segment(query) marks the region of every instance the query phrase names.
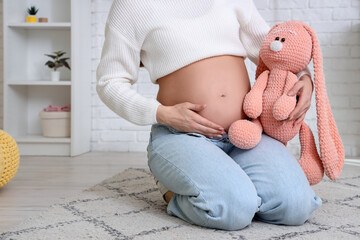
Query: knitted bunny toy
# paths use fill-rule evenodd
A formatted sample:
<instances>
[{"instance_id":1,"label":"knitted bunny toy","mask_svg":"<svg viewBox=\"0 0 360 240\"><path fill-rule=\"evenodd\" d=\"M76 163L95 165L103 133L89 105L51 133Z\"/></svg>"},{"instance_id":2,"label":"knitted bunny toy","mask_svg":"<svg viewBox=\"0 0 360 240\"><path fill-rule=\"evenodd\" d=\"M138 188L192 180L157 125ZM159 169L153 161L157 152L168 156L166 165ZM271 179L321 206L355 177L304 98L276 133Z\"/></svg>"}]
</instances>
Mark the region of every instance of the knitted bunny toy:
<instances>
[{"instance_id":1,"label":"knitted bunny toy","mask_svg":"<svg viewBox=\"0 0 360 240\"><path fill-rule=\"evenodd\" d=\"M261 139L262 131L286 145L299 132L301 151L299 162L311 185L317 184L323 178L324 169L327 176L333 180L337 179L341 172L344 161L344 150L330 107L326 91L322 63L322 57L319 44L314 31L311 27L299 21L293 20L276 24L268 33L261 47L259 55L259 62L256 73L257 80L249 93L245 96L243 109L247 116L253 119L252 121L244 120L238 120L231 125L228 132L230 141L236 146L243 149L249 149L255 147ZM283 120L287 119L295 107L296 103L296 96L288 96L287 94L297 81L296 73L305 68L310 62L313 57L318 136L319 136L320 158L317 151L312 131L304 121L297 125L293 126L294 120L283 123Z\"/></svg>"}]
</instances>

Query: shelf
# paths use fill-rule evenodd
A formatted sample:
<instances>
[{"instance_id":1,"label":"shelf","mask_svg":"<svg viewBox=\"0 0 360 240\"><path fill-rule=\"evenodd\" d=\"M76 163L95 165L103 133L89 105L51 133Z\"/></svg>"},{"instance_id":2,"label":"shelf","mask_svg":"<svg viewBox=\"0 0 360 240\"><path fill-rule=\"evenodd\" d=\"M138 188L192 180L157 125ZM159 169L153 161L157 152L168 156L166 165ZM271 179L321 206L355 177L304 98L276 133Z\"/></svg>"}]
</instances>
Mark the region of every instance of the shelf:
<instances>
[{"instance_id":1,"label":"shelf","mask_svg":"<svg viewBox=\"0 0 360 240\"><path fill-rule=\"evenodd\" d=\"M39 23L41 22L33 23L29 23L24 22L20 23L11 23L7 26L11 28L31 29L54 29L52 30L60 29L58 30L70 29L71 27L71 23L69 22L57 22Z\"/></svg>"},{"instance_id":2,"label":"shelf","mask_svg":"<svg viewBox=\"0 0 360 240\"><path fill-rule=\"evenodd\" d=\"M14 85L21 85L38 86L69 86L71 85L71 81L60 81L54 82L47 80L29 81L23 80L25 81L14 81L8 82L8 84L9 86Z\"/></svg>"},{"instance_id":3,"label":"shelf","mask_svg":"<svg viewBox=\"0 0 360 240\"><path fill-rule=\"evenodd\" d=\"M70 138L59 138L45 137L41 135L27 135L25 136L21 136L15 137L15 141L18 143L70 143Z\"/></svg>"},{"instance_id":4,"label":"shelf","mask_svg":"<svg viewBox=\"0 0 360 240\"><path fill-rule=\"evenodd\" d=\"M52 156L75 156L89 151L91 136L91 103L91 72L91 24L91 0L1 0L3 27L3 61L4 65L3 74L3 111L3 129L16 139L21 155ZM39 112L50 104L61 106L71 104L72 109L70 123L71 137L63 138L44 137ZM71 71L65 68L60 68L60 81L51 81L49 68L44 65L49 59L46 55L59 50L66 52L65 57L70 58ZM29 23L25 22L26 10L31 4L35 4L39 9L37 17L47 17L50 22L43 22Z\"/></svg>"}]
</instances>

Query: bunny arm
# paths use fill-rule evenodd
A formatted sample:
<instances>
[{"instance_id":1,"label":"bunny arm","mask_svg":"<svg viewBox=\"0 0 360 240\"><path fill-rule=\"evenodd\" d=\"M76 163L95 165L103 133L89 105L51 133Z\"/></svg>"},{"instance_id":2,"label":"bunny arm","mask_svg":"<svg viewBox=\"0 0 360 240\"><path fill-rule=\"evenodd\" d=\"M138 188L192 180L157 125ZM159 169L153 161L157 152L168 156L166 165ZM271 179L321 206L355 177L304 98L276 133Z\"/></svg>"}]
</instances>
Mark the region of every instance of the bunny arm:
<instances>
[{"instance_id":1,"label":"bunny arm","mask_svg":"<svg viewBox=\"0 0 360 240\"><path fill-rule=\"evenodd\" d=\"M263 93L267 85L267 84L269 77L269 70L267 70L260 74L260 75L256 81L255 82L251 90L246 95L244 99L243 109L245 114L249 117L253 119L255 119L261 114L262 110L262 101Z\"/></svg>"},{"instance_id":2,"label":"bunny arm","mask_svg":"<svg viewBox=\"0 0 360 240\"><path fill-rule=\"evenodd\" d=\"M275 103L273 107L273 115L275 119L279 121L287 119L292 111L293 111L296 105L296 96L289 96L287 95L288 93L295 84L297 81L297 76L291 72L289 71L287 74L285 85L283 90L283 94Z\"/></svg>"}]
</instances>

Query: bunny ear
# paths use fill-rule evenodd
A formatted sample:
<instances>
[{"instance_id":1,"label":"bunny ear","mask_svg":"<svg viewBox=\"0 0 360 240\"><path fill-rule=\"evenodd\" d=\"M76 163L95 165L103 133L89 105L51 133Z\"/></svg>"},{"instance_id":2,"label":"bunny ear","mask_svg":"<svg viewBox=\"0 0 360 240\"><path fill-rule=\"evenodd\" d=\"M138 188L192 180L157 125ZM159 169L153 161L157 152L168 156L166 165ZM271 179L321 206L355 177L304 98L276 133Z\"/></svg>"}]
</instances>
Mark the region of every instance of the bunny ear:
<instances>
[{"instance_id":1,"label":"bunny ear","mask_svg":"<svg viewBox=\"0 0 360 240\"><path fill-rule=\"evenodd\" d=\"M259 61L257 66L255 79L257 79L259 75L263 72L267 70L269 70L267 66L264 63L260 57L259 56Z\"/></svg>"},{"instance_id":2,"label":"bunny ear","mask_svg":"<svg viewBox=\"0 0 360 240\"><path fill-rule=\"evenodd\" d=\"M304 27L311 36L312 40L312 52L314 71L314 77L316 101L317 123L321 159L326 175L333 180L337 179L341 172L344 162L344 148L335 123L331 110L326 91L324 74L323 71L323 67L322 56L319 43L314 30L308 25L304 24Z\"/></svg>"},{"instance_id":3,"label":"bunny ear","mask_svg":"<svg viewBox=\"0 0 360 240\"><path fill-rule=\"evenodd\" d=\"M259 60L256 71L255 79L257 79L259 75L263 72L267 70L269 70L269 68L265 65L260 56L259 55ZM281 24L284 22L279 22L277 23L270 29L268 33L269 33Z\"/></svg>"}]
</instances>

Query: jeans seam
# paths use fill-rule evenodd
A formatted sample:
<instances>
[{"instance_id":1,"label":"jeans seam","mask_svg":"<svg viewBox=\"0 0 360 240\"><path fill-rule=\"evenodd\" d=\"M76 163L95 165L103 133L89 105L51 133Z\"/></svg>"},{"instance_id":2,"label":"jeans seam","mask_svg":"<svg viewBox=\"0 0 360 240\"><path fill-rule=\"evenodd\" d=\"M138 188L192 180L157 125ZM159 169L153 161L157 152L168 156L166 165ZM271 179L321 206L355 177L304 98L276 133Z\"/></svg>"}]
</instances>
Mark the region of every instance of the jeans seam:
<instances>
[{"instance_id":1,"label":"jeans seam","mask_svg":"<svg viewBox=\"0 0 360 240\"><path fill-rule=\"evenodd\" d=\"M157 155L169 164L171 165L186 178L187 182L189 182L199 193L197 197L199 197L200 196L207 204L207 200L201 195L201 191L198 188L186 174L179 168L174 164L169 161L165 158L159 153L156 150L152 149L153 153ZM209 220L209 218L208 217L205 221L205 223L203 220L203 225L206 226Z\"/></svg>"}]
</instances>

